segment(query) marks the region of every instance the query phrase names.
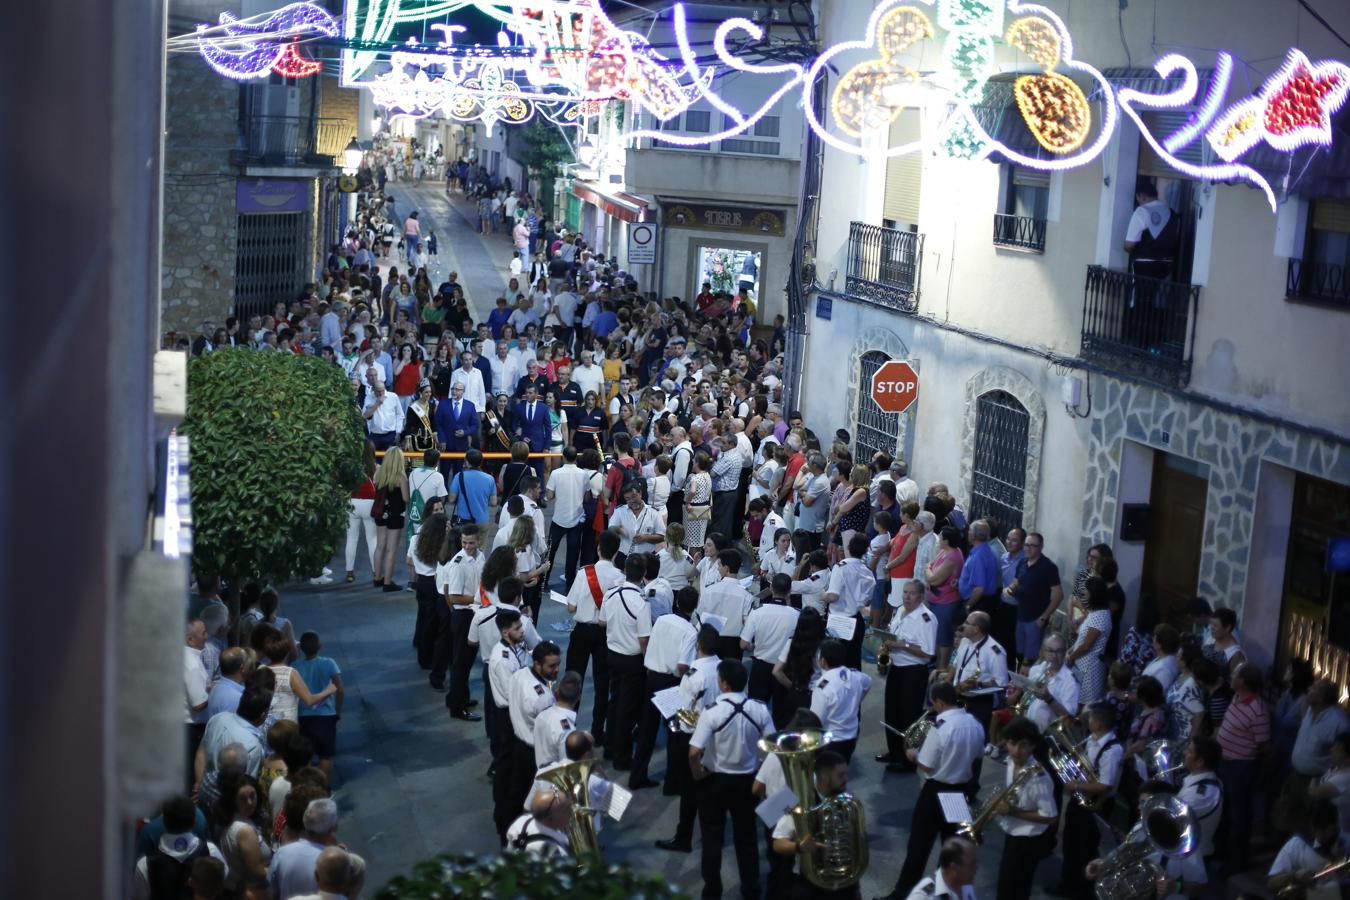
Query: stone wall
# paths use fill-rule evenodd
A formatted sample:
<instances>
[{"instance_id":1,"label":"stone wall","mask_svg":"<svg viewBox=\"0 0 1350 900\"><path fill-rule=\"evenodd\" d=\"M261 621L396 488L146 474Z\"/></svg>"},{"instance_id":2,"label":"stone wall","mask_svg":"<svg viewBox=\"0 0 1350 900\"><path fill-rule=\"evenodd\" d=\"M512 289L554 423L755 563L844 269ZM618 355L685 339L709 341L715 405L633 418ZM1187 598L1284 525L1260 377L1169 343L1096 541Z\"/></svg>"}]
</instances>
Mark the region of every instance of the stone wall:
<instances>
[{"instance_id":1,"label":"stone wall","mask_svg":"<svg viewBox=\"0 0 1350 900\"><path fill-rule=\"evenodd\" d=\"M333 156L338 166L342 166L344 149L352 138L360 134L360 90L353 88L341 88L337 75L323 75L319 83L319 118L324 119L338 119L345 125L331 134L321 130L318 153Z\"/></svg>"},{"instance_id":2,"label":"stone wall","mask_svg":"<svg viewBox=\"0 0 1350 900\"><path fill-rule=\"evenodd\" d=\"M233 307L237 234L235 206L236 171L229 165L229 152L237 146L240 85L215 73L195 54L169 54L167 70L163 248L161 277L163 330L197 333L205 320L220 327Z\"/></svg>"}]
</instances>

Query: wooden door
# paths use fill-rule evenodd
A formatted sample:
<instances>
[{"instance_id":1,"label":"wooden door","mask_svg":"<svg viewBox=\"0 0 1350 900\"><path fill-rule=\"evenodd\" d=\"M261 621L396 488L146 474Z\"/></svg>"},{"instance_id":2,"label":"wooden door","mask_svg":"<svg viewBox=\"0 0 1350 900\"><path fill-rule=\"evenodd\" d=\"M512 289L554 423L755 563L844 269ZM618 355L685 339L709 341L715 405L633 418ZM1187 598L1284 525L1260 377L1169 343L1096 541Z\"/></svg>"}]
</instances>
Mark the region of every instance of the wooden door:
<instances>
[{"instance_id":1,"label":"wooden door","mask_svg":"<svg viewBox=\"0 0 1350 900\"><path fill-rule=\"evenodd\" d=\"M1160 620L1176 625L1181 623L1190 600L1196 595L1205 517L1207 480L1184 468L1188 462L1163 453L1156 453L1151 484L1149 530L1145 548L1141 588L1156 598Z\"/></svg>"}]
</instances>

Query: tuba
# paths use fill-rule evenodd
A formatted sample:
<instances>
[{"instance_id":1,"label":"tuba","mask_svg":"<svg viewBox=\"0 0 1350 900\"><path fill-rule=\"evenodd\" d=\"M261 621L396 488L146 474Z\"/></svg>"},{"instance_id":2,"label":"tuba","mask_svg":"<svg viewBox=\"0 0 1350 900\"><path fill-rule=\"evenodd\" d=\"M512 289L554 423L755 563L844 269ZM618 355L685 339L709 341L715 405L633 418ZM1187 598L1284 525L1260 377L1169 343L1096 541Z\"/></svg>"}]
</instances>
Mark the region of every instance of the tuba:
<instances>
[{"instance_id":1,"label":"tuba","mask_svg":"<svg viewBox=\"0 0 1350 900\"><path fill-rule=\"evenodd\" d=\"M1140 822L1124 841L1103 859L1094 887L1094 896L1100 900L1150 900L1157 896L1157 882L1163 872L1148 858L1159 851L1165 857L1177 859L1185 857L1195 851L1198 840L1198 828L1189 807L1176 796L1154 796L1141 809Z\"/></svg>"},{"instance_id":2,"label":"tuba","mask_svg":"<svg viewBox=\"0 0 1350 900\"><path fill-rule=\"evenodd\" d=\"M865 650L870 650L874 656L879 676L885 676L891 665L891 655L888 643L894 639L894 635L885 629L872 627L867 630L863 644Z\"/></svg>"},{"instance_id":3,"label":"tuba","mask_svg":"<svg viewBox=\"0 0 1350 900\"><path fill-rule=\"evenodd\" d=\"M601 854L593 817L598 810L591 806L589 792L589 779L597 761L589 759L569 762L537 774L535 778L551 785L568 797L572 804L568 833L570 846L574 857L581 862L601 862Z\"/></svg>"},{"instance_id":4,"label":"tuba","mask_svg":"<svg viewBox=\"0 0 1350 900\"><path fill-rule=\"evenodd\" d=\"M868 847L864 812L861 802L849 793L817 800L812 771L812 763L815 753L832 739L829 733L815 728L801 731L781 731L762 737L758 743L760 751L777 755L788 785L799 800L790 811L798 837L810 836L824 846L801 857L801 874L814 885L825 890L840 890L857 884L868 865Z\"/></svg>"},{"instance_id":5,"label":"tuba","mask_svg":"<svg viewBox=\"0 0 1350 900\"><path fill-rule=\"evenodd\" d=\"M1016 775L1012 783L995 793L982 803L970 822L965 823L958 829L958 835L966 838L977 844L981 843L983 829L988 826L995 814L996 809L1005 801L1011 805L1023 788L1044 771L1038 763L1032 762Z\"/></svg>"},{"instance_id":6,"label":"tuba","mask_svg":"<svg viewBox=\"0 0 1350 900\"><path fill-rule=\"evenodd\" d=\"M1061 783L1072 781L1090 782L1096 780L1096 773L1083 748L1086 738L1076 741L1071 730L1072 718L1067 716L1051 723L1045 730L1045 736L1049 742L1049 764ZM1109 794L1092 795L1075 793L1073 799L1087 810L1100 810L1109 798Z\"/></svg>"},{"instance_id":7,"label":"tuba","mask_svg":"<svg viewBox=\"0 0 1350 900\"><path fill-rule=\"evenodd\" d=\"M1350 867L1350 857L1346 857L1330 863L1314 872L1311 877L1309 883L1292 883L1280 889L1276 895L1277 900L1304 900L1313 888L1315 883L1331 876L1343 874L1346 869ZM1335 886L1329 886L1334 892Z\"/></svg>"},{"instance_id":8,"label":"tuba","mask_svg":"<svg viewBox=\"0 0 1350 900\"><path fill-rule=\"evenodd\" d=\"M1176 742L1160 739L1149 742L1140 754L1145 768L1146 780L1159 780L1179 787L1178 773L1184 769L1184 764L1179 761L1184 757L1184 746Z\"/></svg>"}]
</instances>

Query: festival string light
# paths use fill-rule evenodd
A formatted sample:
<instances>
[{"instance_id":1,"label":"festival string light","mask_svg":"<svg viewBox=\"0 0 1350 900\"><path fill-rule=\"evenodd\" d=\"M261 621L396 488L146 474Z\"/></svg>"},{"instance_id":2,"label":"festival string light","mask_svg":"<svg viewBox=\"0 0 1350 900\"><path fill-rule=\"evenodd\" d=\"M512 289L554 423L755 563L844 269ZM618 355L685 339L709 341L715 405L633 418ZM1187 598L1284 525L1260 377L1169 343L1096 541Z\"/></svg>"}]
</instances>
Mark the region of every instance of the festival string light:
<instances>
[{"instance_id":1,"label":"festival string light","mask_svg":"<svg viewBox=\"0 0 1350 900\"><path fill-rule=\"evenodd\" d=\"M1283 67L1264 82L1258 94L1231 107L1219 117L1207 134L1207 139L1217 155L1231 162L1262 141L1278 151L1290 153L1306 145L1329 145L1334 140L1329 118L1343 106L1350 91L1350 67L1337 61L1324 60L1314 64L1299 50L1291 49Z\"/></svg>"}]
</instances>

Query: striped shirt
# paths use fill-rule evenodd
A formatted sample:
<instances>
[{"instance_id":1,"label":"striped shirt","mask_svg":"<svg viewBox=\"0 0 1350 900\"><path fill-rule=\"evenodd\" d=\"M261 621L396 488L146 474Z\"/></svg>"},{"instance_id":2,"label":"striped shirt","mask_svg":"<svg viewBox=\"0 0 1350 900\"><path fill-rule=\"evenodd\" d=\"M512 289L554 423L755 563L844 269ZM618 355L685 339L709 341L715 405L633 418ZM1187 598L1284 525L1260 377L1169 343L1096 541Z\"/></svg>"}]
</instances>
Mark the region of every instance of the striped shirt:
<instances>
[{"instance_id":1,"label":"striped shirt","mask_svg":"<svg viewBox=\"0 0 1350 900\"><path fill-rule=\"evenodd\" d=\"M1217 733L1217 738L1226 760L1254 760L1258 754L1258 745L1268 743L1270 739L1271 719L1266 703L1256 694L1245 699L1236 698L1229 704Z\"/></svg>"}]
</instances>

